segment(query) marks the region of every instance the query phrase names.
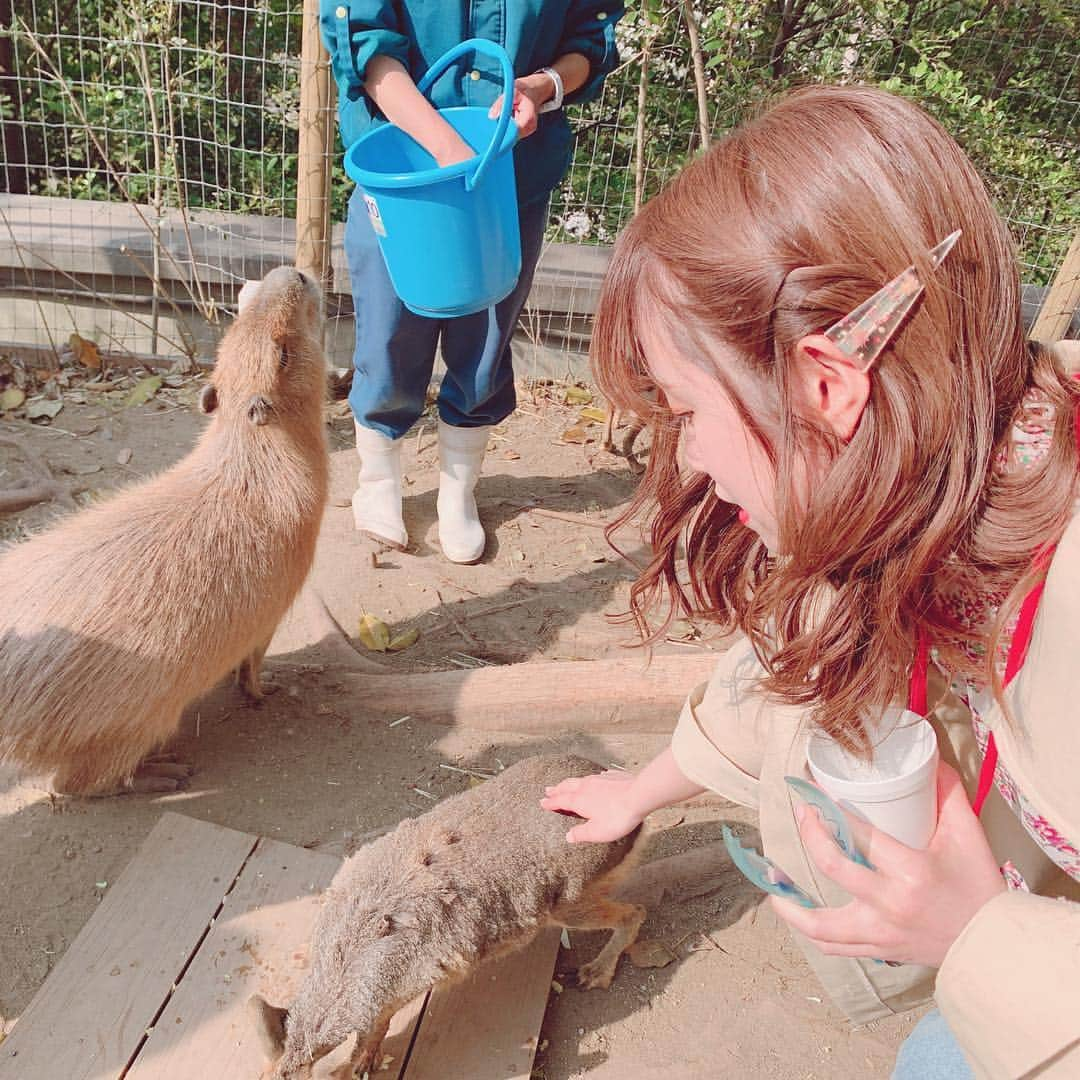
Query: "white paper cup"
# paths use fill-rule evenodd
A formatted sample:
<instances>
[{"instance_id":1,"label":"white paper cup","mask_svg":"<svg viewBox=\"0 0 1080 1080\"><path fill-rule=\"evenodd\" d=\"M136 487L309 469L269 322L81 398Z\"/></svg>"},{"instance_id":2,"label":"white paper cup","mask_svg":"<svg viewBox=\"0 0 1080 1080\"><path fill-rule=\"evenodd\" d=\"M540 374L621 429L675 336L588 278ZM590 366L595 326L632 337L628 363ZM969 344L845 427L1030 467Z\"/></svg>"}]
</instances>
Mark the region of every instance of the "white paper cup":
<instances>
[{"instance_id":1,"label":"white paper cup","mask_svg":"<svg viewBox=\"0 0 1080 1080\"><path fill-rule=\"evenodd\" d=\"M870 762L855 757L826 735L818 733L811 736L807 751L809 768L815 780L835 802L912 848L925 848L933 835L937 817L937 791L936 778L939 755L936 734L928 721L905 709L891 708L885 711L871 731L875 754Z\"/></svg>"}]
</instances>

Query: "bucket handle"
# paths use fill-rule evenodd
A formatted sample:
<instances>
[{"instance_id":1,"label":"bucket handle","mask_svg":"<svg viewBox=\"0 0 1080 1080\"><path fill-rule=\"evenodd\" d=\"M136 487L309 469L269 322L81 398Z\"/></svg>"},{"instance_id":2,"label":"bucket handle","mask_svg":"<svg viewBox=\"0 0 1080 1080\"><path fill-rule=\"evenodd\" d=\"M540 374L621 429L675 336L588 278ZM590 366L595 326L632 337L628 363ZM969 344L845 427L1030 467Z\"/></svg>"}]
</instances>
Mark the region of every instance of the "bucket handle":
<instances>
[{"instance_id":1,"label":"bucket handle","mask_svg":"<svg viewBox=\"0 0 1080 1080\"><path fill-rule=\"evenodd\" d=\"M504 83L502 108L491 143L481 157L473 172L465 176L466 190L471 191L478 185L501 145L512 117L514 92L514 73L508 56L504 49L487 39L473 38L462 42L448 51L433 64L416 86L421 93L426 92L437 78L455 61L463 55L474 53L484 53L500 61Z\"/></svg>"}]
</instances>

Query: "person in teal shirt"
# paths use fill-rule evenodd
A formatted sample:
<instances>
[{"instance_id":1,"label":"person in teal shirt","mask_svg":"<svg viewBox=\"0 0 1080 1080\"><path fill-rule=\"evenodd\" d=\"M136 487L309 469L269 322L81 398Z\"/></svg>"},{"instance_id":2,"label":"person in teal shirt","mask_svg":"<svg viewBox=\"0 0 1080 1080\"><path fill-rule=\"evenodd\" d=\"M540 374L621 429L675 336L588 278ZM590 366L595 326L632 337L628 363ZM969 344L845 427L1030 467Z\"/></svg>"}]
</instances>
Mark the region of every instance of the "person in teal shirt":
<instances>
[{"instance_id":1,"label":"person in teal shirt","mask_svg":"<svg viewBox=\"0 0 1080 1080\"><path fill-rule=\"evenodd\" d=\"M346 149L375 124L394 122L424 146L441 166L474 157L474 152L438 114L437 109L461 105L500 105L503 78L497 61L481 53L465 57L438 78L424 99L414 84L442 54L463 40L480 37L501 45L509 55L515 72L514 115L520 138L514 152L521 235L522 270L515 292L488 311L455 319L431 319L409 312L394 294L361 196L355 190L349 203L344 240L356 316L355 372L350 397L361 464L353 506L356 529L396 548L407 547L408 536L402 513L400 450L402 437L422 414L438 345L448 368L438 394L440 463L438 504L439 538L445 556L456 563L478 562L486 540L473 493L491 428L512 412L516 404L510 340L528 293L543 239L551 191L562 180L571 159L574 140L562 106L594 99L618 60L613 29L623 13L623 4L601 0L472 0L468 4L424 0L321 0L320 25L338 88L339 131Z\"/></svg>"}]
</instances>

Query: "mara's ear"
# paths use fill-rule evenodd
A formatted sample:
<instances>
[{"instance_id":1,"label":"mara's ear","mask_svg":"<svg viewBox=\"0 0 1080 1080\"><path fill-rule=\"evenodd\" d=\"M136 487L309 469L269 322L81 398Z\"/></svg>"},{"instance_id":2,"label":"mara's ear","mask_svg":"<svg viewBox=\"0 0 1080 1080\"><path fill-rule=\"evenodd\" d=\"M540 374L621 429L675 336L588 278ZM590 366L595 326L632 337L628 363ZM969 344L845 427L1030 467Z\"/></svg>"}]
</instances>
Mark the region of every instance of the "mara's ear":
<instances>
[{"instance_id":1,"label":"mara's ear","mask_svg":"<svg viewBox=\"0 0 1080 1080\"><path fill-rule=\"evenodd\" d=\"M275 1061L284 1053L285 1039L285 1021L288 1011L284 1008L275 1008L259 995L255 994L248 1000L247 1007L250 1016L255 1025L260 1045L270 1061Z\"/></svg>"},{"instance_id":2,"label":"mara's ear","mask_svg":"<svg viewBox=\"0 0 1080 1080\"><path fill-rule=\"evenodd\" d=\"M205 414L209 414L215 411L218 405L216 388L212 383L208 383L202 389L199 396L199 408Z\"/></svg>"}]
</instances>

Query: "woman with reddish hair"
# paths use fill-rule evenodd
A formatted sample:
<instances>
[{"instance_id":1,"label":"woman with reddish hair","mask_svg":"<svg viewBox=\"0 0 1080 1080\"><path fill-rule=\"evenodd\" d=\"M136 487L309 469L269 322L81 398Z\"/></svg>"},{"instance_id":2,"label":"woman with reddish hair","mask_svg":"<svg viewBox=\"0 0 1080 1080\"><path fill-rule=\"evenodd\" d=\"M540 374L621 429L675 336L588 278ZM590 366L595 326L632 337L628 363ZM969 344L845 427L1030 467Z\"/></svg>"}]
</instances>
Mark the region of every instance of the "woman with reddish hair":
<instances>
[{"instance_id":1,"label":"woman with reddish hair","mask_svg":"<svg viewBox=\"0 0 1080 1080\"><path fill-rule=\"evenodd\" d=\"M569 779L550 790L543 806L581 815L570 841L605 841L625 834L653 810L709 789L758 810L765 852L814 901L813 909L773 897L837 1004L858 1022L912 1007L934 995L937 1005L900 1051L897 1078L1080 1076L1080 741L1075 715L1080 692L1080 538L1077 431L1078 390L1049 349L1024 339L1017 264L1008 234L972 164L945 131L915 104L870 87L808 87L780 100L692 164L634 220L617 245L597 316L593 347L597 381L614 406L646 418L654 435L648 469L627 519L648 512L654 555L632 589L631 612L647 639L663 636L648 613L694 614L738 635L709 684L690 695L669 748L640 772ZM916 850L859 821L852 826L868 867L844 856L818 815L801 806L783 777L805 775L808 735L821 731L855 754L874 757L866 717L896 702L930 716L940 747L937 828L926 850Z\"/></svg>"}]
</instances>

